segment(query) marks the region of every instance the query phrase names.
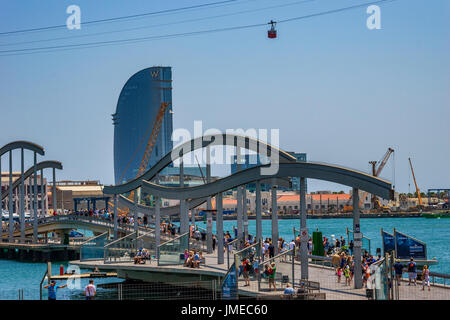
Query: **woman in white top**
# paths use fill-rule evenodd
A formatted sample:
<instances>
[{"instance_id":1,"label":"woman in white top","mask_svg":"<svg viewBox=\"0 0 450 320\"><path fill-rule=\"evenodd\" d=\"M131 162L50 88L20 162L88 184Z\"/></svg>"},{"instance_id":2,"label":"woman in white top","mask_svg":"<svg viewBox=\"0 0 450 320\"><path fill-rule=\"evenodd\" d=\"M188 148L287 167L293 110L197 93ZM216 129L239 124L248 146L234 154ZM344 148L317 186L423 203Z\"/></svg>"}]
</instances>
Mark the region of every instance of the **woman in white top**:
<instances>
[{"instance_id":1,"label":"woman in white top","mask_svg":"<svg viewBox=\"0 0 450 320\"><path fill-rule=\"evenodd\" d=\"M423 291L425 287L425 283L426 283L428 287L428 291L430 291L429 271L429 270L427 266L428 265L424 265L422 273L422 289Z\"/></svg>"}]
</instances>

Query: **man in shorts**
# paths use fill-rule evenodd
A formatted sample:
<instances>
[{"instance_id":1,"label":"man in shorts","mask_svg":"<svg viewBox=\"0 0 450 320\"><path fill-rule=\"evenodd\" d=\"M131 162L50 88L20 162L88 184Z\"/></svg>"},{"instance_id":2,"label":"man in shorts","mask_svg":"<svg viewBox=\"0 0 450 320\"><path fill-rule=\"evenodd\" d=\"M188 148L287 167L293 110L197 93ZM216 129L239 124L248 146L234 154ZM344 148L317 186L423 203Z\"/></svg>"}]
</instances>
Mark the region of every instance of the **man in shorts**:
<instances>
[{"instance_id":1,"label":"man in shorts","mask_svg":"<svg viewBox=\"0 0 450 320\"><path fill-rule=\"evenodd\" d=\"M393 267L395 271L395 277L397 281L397 284L400 285L400 282L402 278L402 276L404 265L399 261L401 260L397 259L396 262Z\"/></svg>"},{"instance_id":2,"label":"man in shorts","mask_svg":"<svg viewBox=\"0 0 450 320\"><path fill-rule=\"evenodd\" d=\"M411 285L411 281L414 280L414 284L416 287L417 271L417 267L416 263L413 258L412 256L410 259L410 261L408 264L408 273L409 281L408 285L410 286Z\"/></svg>"},{"instance_id":3,"label":"man in shorts","mask_svg":"<svg viewBox=\"0 0 450 320\"><path fill-rule=\"evenodd\" d=\"M58 286L54 280L52 280L50 284L43 287L46 289L48 289L48 300L51 301L55 301L56 299L56 294L57 290L63 288L67 287L67 285Z\"/></svg>"},{"instance_id":4,"label":"man in shorts","mask_svg":"<svg viewBox=\"0 0 450 320\"><path fill-rule=\"evenodd\" d=\"M276 266L274 262L272 262L271 266L270 266L268 271L269 275L268 274L269 282L269 289L270 291L273 285L273 291L276 291L275 279L276 271Z\"/></svg>"},{"instance_id":5,"label":"man in shorts","mask_svg":"<svg viewBox=\"0 0 450 320\"><path fill-rule=\"evenodd\" d=\"M242 263L243 270L242 270L244 279L245 281L245 285L243 286L250 286L249 274L250 268L251 270L251 265L248 259L244 259L244 261Z\"/></svg>"}]
</instances>

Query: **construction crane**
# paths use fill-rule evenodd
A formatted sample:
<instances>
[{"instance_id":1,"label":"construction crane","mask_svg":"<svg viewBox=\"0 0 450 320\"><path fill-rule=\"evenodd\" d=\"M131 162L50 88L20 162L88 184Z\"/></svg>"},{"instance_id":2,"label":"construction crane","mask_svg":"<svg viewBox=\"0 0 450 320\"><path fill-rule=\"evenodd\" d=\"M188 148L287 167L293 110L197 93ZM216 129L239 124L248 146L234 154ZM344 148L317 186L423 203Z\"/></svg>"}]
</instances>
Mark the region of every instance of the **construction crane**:
<instances>
[{"instance_id":1,"label":"construction crane","mask_svg":"<svg viewBox=\"0 0 450 320\"><path fill-rule=\"evenodd\" d=\"M418 187L415 177L415 176L411 160L412 159L408 158L412 174L414 183L415 185L416 190L419 203L419 207L418 205L420 212L422 209L422 201L419 188Z\"/></svg>"},{"instance_id":2,"label":"construction crane","mask_svg":"<svg viewBox=\"0 0 450 320\"><path fill-rule=\"evenodd\" d=\"M147 167L158 135L160 130L165 113L169 103L165 102L162 102L157 114L150 137L148 141L137 173L136 178L140 177L145 171ZM132 201L134 200L134 190L129 194L128 198ZM129 208L124 209L126 210L118 210L123 215L128 214ZM115 206L110 202L111 207Z\"/></svg>"},{"instance_id":3,"label":"construction crane","mask_svg":"<svg viewBox=\"0 0 450 320\"><path fill-rule=\"evenodd\" d=\"M394 149L390 148L389 147L387 151L381 160L377 162L375 161L369 161L369 162L372 166L372 172L373 176L378 177L381 172L385 166L390 156L394 151ZM379 162L378 169L376 166Z\"/></svg>"},{"instance_id":4,"label":"construction crane","mask_svg":"<svg viewBox=\"0 0 450 320\"><path fill-rule=\"evenodd\" d=\"M388 148L388 149L381 160L379 161L369 161L369 164L373 165L372 166L372 174L374 177L378 177L385 166L391 155L394 151L394 149L390 148ZM377 197L374 194L372 197L372 204L374 209L379 209L382 207L380 202Z\"/></svg>"},{"instance_id":5,"label":"construction crane","mask_svg":"<svg viewBox=\"0 0 450 320\"><path fill-rule=\"evenodd\" d=\"M369 161L369 162L372 166L372 175L376 177L378 177L381 172L385 166L391 155L394 151L394 149L390 148L389 147L387 151L380 161ZM380 202L375 195L373 195L371 200L372 202L372 206L377 209L383 209L383 211L387 211L390 210L386 207L383 207ZM367 192L363 192L363 193L359 200L359 207L361 207L368 193ZM345 210L350 211L352 210L352 206L347 206Z\"/></svg>"},{"instance_id":6,"label":"construction crane","mask_svg":"<svg viewBox=\"0 0 450 320\"><path fill-rule=\"evenodd\" d=\"M147 167L158 135L160 130L163 118L164 118L165 112L169 104L166 102L162 102L155 120L151 134L146 146L138 171L136 178L140 177L145 171ZM134 189L130 194L128 198L132 201L134 198Z\"/></svg>"}]
</instances>

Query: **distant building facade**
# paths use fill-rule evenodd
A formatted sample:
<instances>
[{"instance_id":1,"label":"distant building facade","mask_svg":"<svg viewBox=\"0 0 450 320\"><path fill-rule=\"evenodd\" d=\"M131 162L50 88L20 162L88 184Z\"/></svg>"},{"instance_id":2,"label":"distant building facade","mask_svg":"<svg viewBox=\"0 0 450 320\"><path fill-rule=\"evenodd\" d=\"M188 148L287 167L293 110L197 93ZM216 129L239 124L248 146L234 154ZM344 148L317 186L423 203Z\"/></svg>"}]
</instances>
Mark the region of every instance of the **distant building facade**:
<instances>
[{"instance_id":1,"label":"distant building facade","mask_svg":"<svg viewBox=\"0 0 450 320\"><path fill-rule=\"evenodd\" d=\"M43 188L41 190L41 175L36 175L37 185L37 207L38 215L40 216L47 212L49 205L48 189L47 184L47 180L45 177L42 182ZM32 206L34 190L34 179L29 178L24 180L24 212L27 213L33 212ZM20 214L20 188L15 188L13 191L13 213ZM9 172L1 172L1 192L2 194L8 191L9 187ZM1 208L4 212L9 210L9 194L1 202ZM21 177L21 172L13 172L12 177L12 182L14 182Z\"/></svg>"}]
</instances>

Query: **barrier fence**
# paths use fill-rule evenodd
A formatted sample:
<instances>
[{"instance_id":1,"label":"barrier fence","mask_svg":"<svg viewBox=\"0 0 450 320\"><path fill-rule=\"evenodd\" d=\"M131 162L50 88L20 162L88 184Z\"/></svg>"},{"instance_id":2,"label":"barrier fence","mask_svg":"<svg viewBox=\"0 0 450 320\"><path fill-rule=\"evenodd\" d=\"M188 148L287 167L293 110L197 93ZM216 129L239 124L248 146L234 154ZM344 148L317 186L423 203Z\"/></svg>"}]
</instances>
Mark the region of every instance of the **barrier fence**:
<instances>
[{"instance_id":1,"label":"barrier fence","mask_svg":"<svg viewBox=\"0 0 450 320\"><path fill-rule=\"evenodd\" d=\"M105 232L105 233L88 240L84 242L80 245L80 261L96 260L103 259L104 255L104 248L110 240L110 236L109 232Z\"/></svg>"},{"instance_id":2,"label":"barrier fence","mask_svg":"<svg viewBox=\"0 0 450 320\"><path fill-rule=\"evenodd\" d=\"M134 258L137 252L136 239L138 235L138 232L134 232L126 236L111 242L104 246L104 264L113 263L122 263L134 261Z\"/></svg>"},{"instance_id":3,"label":"barrier fence","mask_svg":"<svg viewBox=\"0 0 450 320\"><path fill-rule=\"evenodd\" d=\"M160 245L157 250L158 254L158 265L180 265L184 264L185 250L189 251L189 237L190 233L188 232L179 236Z\"/></svg>"}]
</instances>

